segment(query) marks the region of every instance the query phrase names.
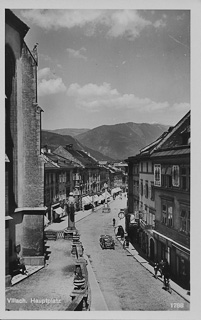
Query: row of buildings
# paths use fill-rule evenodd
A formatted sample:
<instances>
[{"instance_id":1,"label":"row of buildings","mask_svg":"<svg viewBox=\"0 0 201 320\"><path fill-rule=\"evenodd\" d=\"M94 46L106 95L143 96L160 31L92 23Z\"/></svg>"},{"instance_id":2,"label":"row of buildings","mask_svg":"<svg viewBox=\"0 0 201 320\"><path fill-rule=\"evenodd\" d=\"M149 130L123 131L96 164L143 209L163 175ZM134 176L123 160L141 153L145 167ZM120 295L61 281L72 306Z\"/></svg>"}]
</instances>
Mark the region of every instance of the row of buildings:
<instances>
[{"instance_id":1,"label":"row of buildings","mask_svg":"<svg viewBox=\"0 0 201 320\"><path fill-rule=\"evenodd\" d=\"M130 157L126 160L128 164L128 209L126 217L126 228L130 237L133 242L138 242L141 248L151 261L158 261L166 259L170 263L172 278L190 290L190 111L173 127L170 127L168 131L164 133L155 141L141 150L136 156Z\"/></svg>"},{"instance_id":2,"label":"row of buildings","mask_svg":"<svg viewBox=\"0 0 201 320\"><path fill-rule=\"evenodd\" d=\"M46 147L41 147L41 117L43 110L38 104L37 93L37 75L38 63L37 44L31 51L27 46L24 39L30 28L10 10L6 8L5 13L5 252L6 262L5 266L6 284L9 285L11 281L12 266L17 254L23 257L26 265L44 265L44 216L51 222L58 216L65 213L65 205L68 194L72 191L77 199L77 209L81 208L89 202L96 203L105 188L114 188L126 183L126 175L122 170L106 163L99 163L83 151L74 150L72 145L64 146L58 146L53 152Z\"/></svg>"},{"instance_id":3,"label":"row of buildings","mask_svg":"<svg viewBox=\"0 0 201 320\"><path fill-rule=\"evenodd\" d=\"M105 161L98 161L82 150L75 150L72 144L64 146L59 146L52 151L46 146L42 148L42 153L45 162L44 185L44 205L47 207L46 216L50 223L62 215L67 215L66 204L70 192L73 192L75 197L77 210L82 210L97 206L99 204L105 200L108 196L116 190L118 192L118 187L125 187L127 182L127 176L125 172L126 163L123 170L113 164L109 164ZM108 191L112 191L109 194Z\"/></svg>"}]
</instances>

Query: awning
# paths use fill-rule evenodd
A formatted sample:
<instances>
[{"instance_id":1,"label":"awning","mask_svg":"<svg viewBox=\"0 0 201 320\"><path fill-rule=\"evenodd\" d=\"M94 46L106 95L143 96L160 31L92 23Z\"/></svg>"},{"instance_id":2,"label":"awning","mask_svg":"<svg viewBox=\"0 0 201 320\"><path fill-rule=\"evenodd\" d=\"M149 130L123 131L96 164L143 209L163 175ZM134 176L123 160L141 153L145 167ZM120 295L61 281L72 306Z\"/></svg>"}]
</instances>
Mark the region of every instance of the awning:
<instances>
[{"instance_id":1,"label":"awning","mask_svg":"<svg viewBox=\"0 0 201 320\"><path fill-rule=\"evenodd\" d=\"M99 201L99 197L100 196L96 195L94 197L94 202L98 202Z\"/></svg>"},{"instance_id":2,"label":"awning","mask_svg":"<svg viewBox=\"0 0 201 320\"><path fill-rule=\"evenodd\" d=\"M102 194L101 196L100 194L99 199L99 204L102 200L106 200L105 199Z\"/></svg>"},{"instance_id":3,"label":"awning","mask_svg":"<svg viewBox=\"0 0 201 320\"><path fill-rule=\"evenodd\" d=\"M112 189L111 193L112 195L121 191L120 187L115 187L117 188Z\"/></svg>"},{"instance_id":4,"label":"awning","mask_svg":"<svg viewBox=\"0 0 201 320\"><path fill-rule=\"evenodd\" d=\"M6 217L5 215L5 220L8 221L9 220L13 220L13 218L11 216L7 215Z\"/></svg>"},{"instance_id":5,"label":"awning","mask_svg":"<svg viewBox=\"0 0 201 320\"><path fill-rule=\"evenodd\" d=\"M163 235L163 234L160 233L154 230L152 230L153 232L154 233L165 239L178 246L178 249L182 248L189 252L190 252L190 248L189 250L188 248L183 246L183 245L180 244L168 237Z\"/></svg>"},{"instance_id":6,"label":"awning","mask_svg":"<svg viewBox=\"0 0 201 320\"><path fill-rule=\"evenodd\" d=\"M110 198L111 195L107 192L105 194L105 191L102 195L104 198L105 200L105 197Z\"/></svg>"},{"instance_id":7,"label":"awning","mask_svg":"<svg viewBox=\"0 0 201 320\"><path fill-rule=\"evenodd\" d=\"M82 203L83 205L87 205L87 204L91 203L91 201L89 197L87 196L82 198Z\"/></svg>"},{"instance_id":8,"label":"awning","mask_svg":"<svg viewBox=\"0 0 201 320\"><path fill-rule=\"evenodd\" d=\"M62 215L63 213L63 209L60 207L57 208L53 210L59 215Z\"/></svg>"}]
</instances>

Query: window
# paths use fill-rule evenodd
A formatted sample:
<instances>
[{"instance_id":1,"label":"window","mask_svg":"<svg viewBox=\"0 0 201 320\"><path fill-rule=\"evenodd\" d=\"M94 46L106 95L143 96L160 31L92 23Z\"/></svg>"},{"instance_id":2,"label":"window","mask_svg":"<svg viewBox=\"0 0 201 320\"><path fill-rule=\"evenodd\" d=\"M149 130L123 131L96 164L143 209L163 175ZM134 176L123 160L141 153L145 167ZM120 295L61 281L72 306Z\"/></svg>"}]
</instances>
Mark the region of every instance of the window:
<instances>
[{"instance_id":1,"label":"window","mask_svg":"<svg viewBox=\"0 0 201 320\"><path fill-rule=\"evenodd\" d=\"M187 208L182 208L180 214L180 230L181 232L185 232L186 234L190 234L190 210Z\"/></svg>"},{"instance_id":2,"label":"window","mask_svg":"<svg viewBox=\"0 0 201 320\"><path fill-rule=\"evenodd\" d=\"M150 197L153 202L155 198L154 187L154 182L151 182L151 196Z\"/></svg>"},{"instance_id":3,"label":"window","mask_svg":"<svg viewBox=\"0 0 201 320\"><path fill-rule=\"evenodd\" d=\"M163 204L162 207L162 221L165 225L167 221L167 208L166 204Z\"/></svg>"},{"instance_id":4,"label":"window","mask_svg":"<svg viewBox=\"0 0 201 320\"><path fill-rule=\"evenodd\" d=\"M186 167L182 167L181 170L181 187L183 190L187 190L187 169Z\"/></svg>"},{"instance_id":5,"label":"window","mask_svg":"<svg viewBox=\"0 0 201 320\"><path fill-rule=\"evenodd\" d=\"M171 227L173 226L173 204L171 202L164 200L162 202L162 223L163 223L168 226Z\"/></svg>"},{"instance_id":6,"label":"window","mask_svg":"<svg viewBox=\"0 0 201 320\"><path fill-rule=\"evenodd\" d=\"M145 184L145 197L148 198L148 181L146 179Z\"/></svg>"},{"instance_id":7,"label":"window","mask_svg":"<svg viewBox=\"0 0 201 320\"><path fill-rule=\"evenodd\" d=\"M179 177L179 166L177 165L173 165L172 170L172 183L174 187L179 187L179 182L180 184Z\"/></svg>"},{"instance_id":8,"label":"window","mask_svg":"<svg viewBox=\"0 0 201 320\"><path fill-rule=\"evenodd\" d=\"M141 189L140 187L141 191L141 196L143 196L143 180L141 178Z\"/></svg>"},{"instance_id":9,"label":"window","mask_svg":"<svg viewBox=\"0 0 201 320\"><path fill-rule=\"evenodd\" d=\"M141 168L141 172L143 172L143 162L140 163Z\"/></svg>"},{"instance_id":10,"label":"window","mask_svg":"<svg viewBox=\"0 0 201 320\"><path fill-rule=\"evenodd\" d=\"M161 184L161 165L159 164L155 164L154 167L154 184L155 186L159 186L160 188Z\"/></svg>"},{"instance_id":11,"label":"window","mask_svg":"<svg viewBox=\"0 0 201 320\"><path fill-rule=\"evenodd\" d=\"M168 226L171 227L172 227L173 224L172 221L173 223L172 218L172 206L169 206L168 209L168 216L167 217L168 221L166 222L168 222Z\"/></svg>"},{"instance_id":12,"label":"window","mask_svg":"<svg viewBox=\"0 0 201 320\"><path fill-rule=\"evenodd\" d=\"M169 165L169 167L163 167L161 171L161 185L166 188L171 188L172 186L172 169Z\"/></svg>"},{"instance_id":13,"label":"window","mask_svg":"<svg viewBox=\"0 0 201 320\"><path fill-rule=\"evenodd\" d=\"M146 172L148 172L148 162L146 162Z\"/></svg>"}]
</instances>

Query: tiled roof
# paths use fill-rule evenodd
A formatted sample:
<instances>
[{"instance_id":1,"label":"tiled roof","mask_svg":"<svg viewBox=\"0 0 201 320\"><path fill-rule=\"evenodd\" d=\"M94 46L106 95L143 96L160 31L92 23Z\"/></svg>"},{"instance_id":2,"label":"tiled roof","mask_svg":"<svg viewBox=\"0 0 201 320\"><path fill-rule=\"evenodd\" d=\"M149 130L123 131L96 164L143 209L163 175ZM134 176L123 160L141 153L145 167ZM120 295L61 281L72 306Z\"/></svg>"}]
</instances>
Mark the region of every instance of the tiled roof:
<instances>
[{"instance_id":1,"label":"tiled roof","mask_svg":"<svg viewBox=\"0 0 201 320\"><path fill-rule=\"evenodd\" d=\"M93 159L93 158L88 155L83 151L71 149L67 149L67 150L73 157L77 159L85 166L98 166L98 162Z\"/></svg>"},{"instance_id":2,"label":"tiled roof","mask_svg":"<svg viewBox=\"0 0 201 320\"><path fill-rule=\"evenodd\" d=\"M47 163L45 165L46 169L47 167L50 168L56 167L65 168L74 168L75 166L72 162L58 155L51 153L45 153L46 159L49 159L50 161L47 160Z\"/></svg>"},{"instance_id":3,"label":"tiled roof","mask_svg":"<svg viewBox=\"0 0 201 320\"><path fill-rule=\"evenodd\" d=\"M158 151L154 152L151 156L152 157L156 157L173 156L186 155L190 154L190 147L186 147L188 148L176 149L166 150Z\"/></svg>"}]
</instances>

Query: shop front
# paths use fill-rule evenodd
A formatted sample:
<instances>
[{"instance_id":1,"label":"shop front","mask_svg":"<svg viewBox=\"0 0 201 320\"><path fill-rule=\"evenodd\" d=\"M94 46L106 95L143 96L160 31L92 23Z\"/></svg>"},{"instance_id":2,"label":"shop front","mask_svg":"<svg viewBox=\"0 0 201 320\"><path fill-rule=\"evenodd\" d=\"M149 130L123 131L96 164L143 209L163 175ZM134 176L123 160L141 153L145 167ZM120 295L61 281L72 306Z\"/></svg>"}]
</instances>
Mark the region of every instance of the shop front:
<instances>
[{"instance_id":1,"label":"shop front","mask_svg":"<svg viewBox=\"0 0 201 320\"><path fill-rule=\"evenodd\" d=\"M154 238L156 242L156 259L159 261L167 259L168 262L170 266L171 272L171 279L173 280L184 288L188 290L190 290L190 249L176 242L154 230L153 231Z\"/></svg>"}]
</instances>

